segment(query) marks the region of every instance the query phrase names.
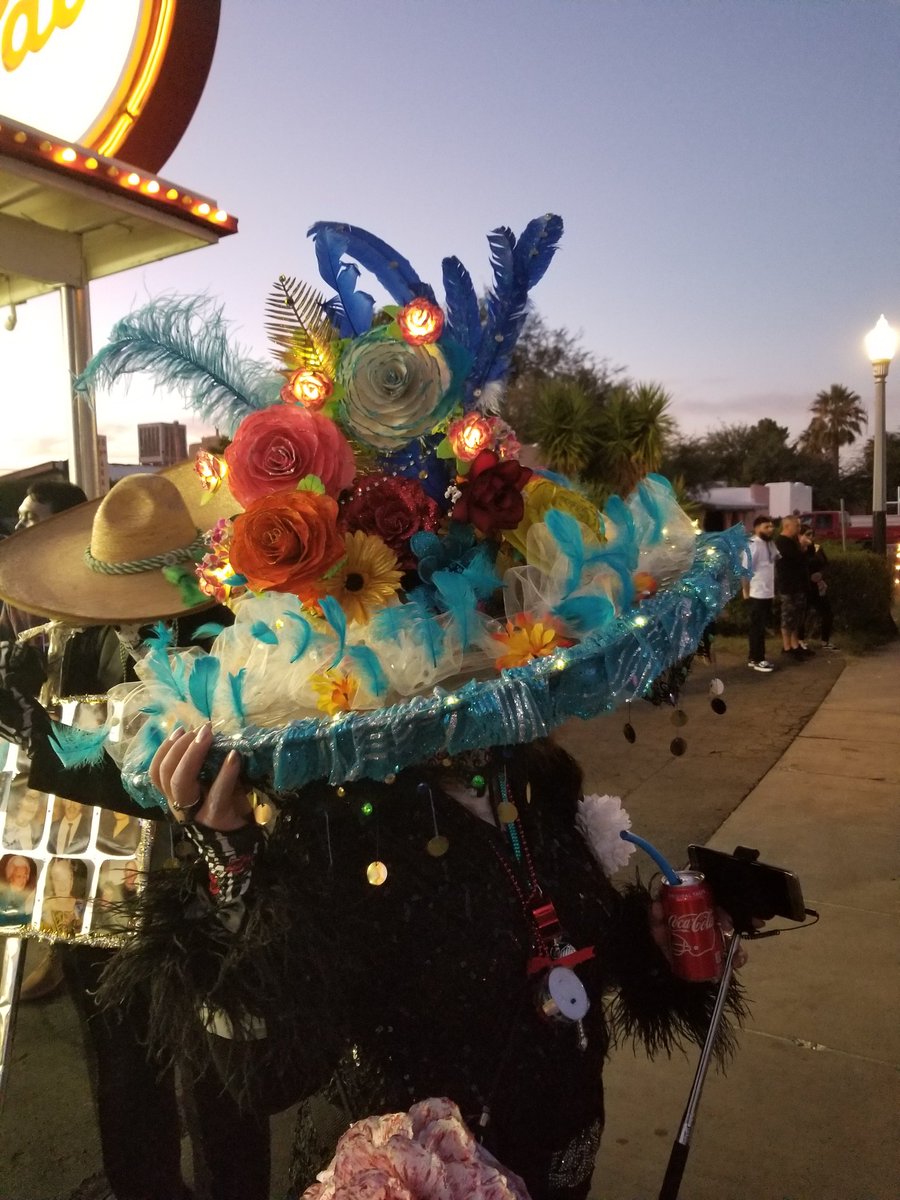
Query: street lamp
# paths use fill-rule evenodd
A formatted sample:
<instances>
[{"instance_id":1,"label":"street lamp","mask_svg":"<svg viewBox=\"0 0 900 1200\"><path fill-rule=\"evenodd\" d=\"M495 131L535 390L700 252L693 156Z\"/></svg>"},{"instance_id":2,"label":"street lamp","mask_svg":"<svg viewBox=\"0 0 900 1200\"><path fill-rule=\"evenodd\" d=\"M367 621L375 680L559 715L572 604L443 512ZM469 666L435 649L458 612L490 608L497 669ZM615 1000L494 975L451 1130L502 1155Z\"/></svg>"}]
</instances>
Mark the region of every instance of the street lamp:
<instances>
[{"instance_id":1,"label":"street lamp","mask_svg":"<svg viewBox=\"0 0 900 1200\"><path fill-rule=\"evenodd\" d=\"M865 337L866 350L873 367L875 386L875 419L873 437L873 550L883 556L886 551L886 487L885 472L886 438L885 395L887 374L897 346L897 335L882 314L875 326Z\"/></svg>"}]
</instances>

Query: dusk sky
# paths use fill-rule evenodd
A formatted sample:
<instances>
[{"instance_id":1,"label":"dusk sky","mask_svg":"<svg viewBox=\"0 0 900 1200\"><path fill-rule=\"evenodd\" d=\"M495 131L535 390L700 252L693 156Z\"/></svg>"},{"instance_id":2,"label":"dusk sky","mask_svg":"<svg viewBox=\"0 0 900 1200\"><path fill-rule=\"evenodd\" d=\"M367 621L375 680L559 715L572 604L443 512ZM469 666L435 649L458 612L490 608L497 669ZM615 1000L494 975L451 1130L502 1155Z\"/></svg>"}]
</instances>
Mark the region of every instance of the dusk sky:
<instances>
[{"instance_id":1,"label":"dusk sky","mask_svg":"<svg viewBox=\"0 0 900 1200\"><path fill-rule=\"evenodd\" d=\"M240 232L218 245L91 285L95 350L119 316L163 292L208 293L223 300L238 341L260 359L270 357L262 322L265 298L280 272L318 282L307 226L319 219L351 221L392 243L440 293L440 259L457 253L480 287L490 282L487 232L504 223L518 233L536 214L559 212L567 224L561 250L533 297L547 323L580 332L584 346L637 379L660 382L673 396L673 413L684 433L770 415L799 434L814 394L836 382L855 389L870 406L873 382L861 339L882 312L900 328L900 193L898 173L900 3L888 0L369 0L223 0L218 46L207 86L189 131L161 174L212 198L240 219ZM52 295L20 306L15 332L0 331L0 374L3 390L0 471L69 455L69 412L58 298ZM128 389L98 396L98 423L114 462L136 461L138 421L183 419L197 432L181 401L136 378ZM888 428L900 429L900 363L888 383Z\"/></svg>"}]
</instances>

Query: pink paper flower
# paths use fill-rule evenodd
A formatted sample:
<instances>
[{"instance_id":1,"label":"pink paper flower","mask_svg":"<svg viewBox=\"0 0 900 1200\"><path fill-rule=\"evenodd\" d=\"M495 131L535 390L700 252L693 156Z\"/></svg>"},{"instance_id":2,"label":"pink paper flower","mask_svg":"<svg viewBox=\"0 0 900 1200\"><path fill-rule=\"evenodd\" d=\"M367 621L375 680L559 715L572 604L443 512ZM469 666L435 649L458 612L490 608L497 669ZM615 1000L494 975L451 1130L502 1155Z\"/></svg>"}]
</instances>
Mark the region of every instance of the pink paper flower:
<instances>
[{"instance_id":1,"label":"pink paper flower","mask_svg":"<svg viewBox=\"0 0 900 1200\"><path fill-rule=\"evenodd\" d=\"M477 1141L463 1122L457 1106L447 1099L432 1098L413 1106L408 1113L394 1113L357 1122L339 1140L334 1161L318 1177L318 1181L303 1193L301 1200L530 1200L523 1181L500 1165Z\"/></svg>"},{"instance_id":2,"label":"pink paper flower","mask_svg":"<svg viewBox=\"0 0 900 1200\"><path fill-rule=\"evenodd\" d=\"M232 442L224 452L229 471L228 478L233 494L245 509L263 496L282 491L292 491L305 476L312 475L320 479L328 495L335 499L354 480L355 462L350 445L335 424L323 414L296 407L277 404L250 415L242 421Z\"/></svg>"}]
</instances>

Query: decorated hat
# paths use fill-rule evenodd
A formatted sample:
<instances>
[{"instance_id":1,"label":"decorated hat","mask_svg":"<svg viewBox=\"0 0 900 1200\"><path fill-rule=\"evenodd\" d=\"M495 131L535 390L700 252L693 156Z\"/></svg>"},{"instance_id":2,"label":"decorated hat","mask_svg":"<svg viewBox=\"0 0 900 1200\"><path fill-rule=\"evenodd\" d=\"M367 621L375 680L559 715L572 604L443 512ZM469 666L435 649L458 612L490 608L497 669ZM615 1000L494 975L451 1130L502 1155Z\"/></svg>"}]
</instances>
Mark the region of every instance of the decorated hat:
<instances>
[{"instance_id":1,"label":"decorated hat","mask_svg":"<svg viewBox=\"0 0 900 1200\"><path fill-rule=\"evenodd\" d=\"M205 455L198 464L198 489L228 485L244 511L214 527L197 571L203 589L234 608L235 624L221 631L208 654L172 650L161 634L139 669L144 681L123 697L115 747L129 788L145 805L160 803L145 774L153 751L174 723L213 722L215 758L237 747L251 781L287 793L313 780L385 779L426 758L534 740L571 716L591 717L648 690L658 674L689 653L742 576L743 531L700 536L663 477L648 475L628 498L612 497L601 510L568 479L523 463L515 433L497 414L511 355L527 315L529 293L548 267L563 231L561 218L549 214L531 222L518 239L505 227L489 234L494 284L481 306L468 271L455 257L443 261L444 302L395 249L355 226L319 222L310 231L329 297L290 277L280 276L267 303L268 328L280 361L274 370L230 348L220 309L198 298L155 303L122 320L87 370L87 383L100 384L144 367L184 389L190 404L232 437L223 456ZM360 267L370 272L395 302L381 310L358 286Z\"/></svg>"},{"instance_id":2,"label":"decorated hat","mask_svg":"<svg viewBox=\"0 0 900 1200\"><path fill-rule=\"evenodd\" d=\"M212 606L215 597L202 591L194 566L207 549L203 533L223 517L241 510L226 487L212 500L198 485L193 463L179 464L162 473L125 476L104 498L78 505L0 542L0 596L15 606L40 615L79 624L117 624L171 618Z\"/></svg>"}]
</instances>

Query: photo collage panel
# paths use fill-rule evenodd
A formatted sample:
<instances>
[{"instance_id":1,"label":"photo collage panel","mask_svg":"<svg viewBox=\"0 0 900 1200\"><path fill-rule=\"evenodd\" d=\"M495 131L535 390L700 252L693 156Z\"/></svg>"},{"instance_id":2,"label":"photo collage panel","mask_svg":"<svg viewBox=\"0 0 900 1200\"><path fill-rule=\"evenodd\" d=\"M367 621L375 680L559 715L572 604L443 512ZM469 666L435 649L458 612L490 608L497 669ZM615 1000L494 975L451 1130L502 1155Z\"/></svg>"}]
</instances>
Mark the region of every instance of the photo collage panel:
<instances>
[{"instance_id":1,"label":"photo collage panel","mask_svg":"<svg viewBox=\"0 0 900 1200\"><path fill-rule=\"evenodd\" d=\"M27 760L22 750L0 741L0 935L15 936L39 935L61 939L105 940L128 931L134 918L140 876L149 847L148 821L37 792L27 785Z\"/></svg>"}]
</instances>

